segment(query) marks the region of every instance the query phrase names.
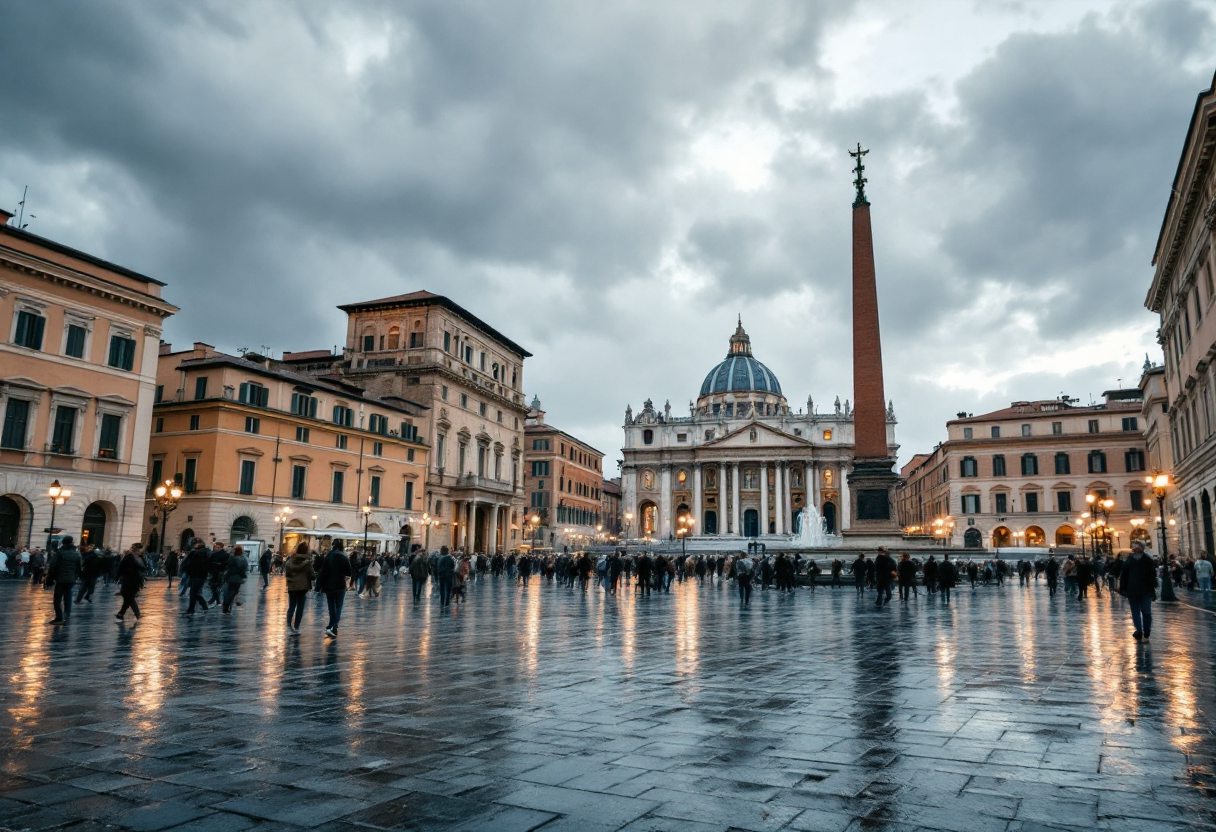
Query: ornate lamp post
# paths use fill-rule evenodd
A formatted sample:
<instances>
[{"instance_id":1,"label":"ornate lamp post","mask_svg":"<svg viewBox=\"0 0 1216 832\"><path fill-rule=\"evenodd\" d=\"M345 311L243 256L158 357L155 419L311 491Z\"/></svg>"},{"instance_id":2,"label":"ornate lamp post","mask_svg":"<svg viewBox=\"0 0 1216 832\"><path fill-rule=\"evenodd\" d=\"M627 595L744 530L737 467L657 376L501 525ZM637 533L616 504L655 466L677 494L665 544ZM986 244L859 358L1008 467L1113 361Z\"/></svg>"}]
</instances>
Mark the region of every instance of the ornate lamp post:
<instances>
[{"instance_id":1,"label":"ornate lamp post","mask_svg":"<svg viewBox=\"0 0 1216 832\"><path fill-rule=\"evenodd\" d=\"M154 489L154 500L161 517L159 554L163 555L165 550L167 518L170 513L175 510L184 490L172 480L167 480Z\"/></svg>"},{"instance_id":2,"label":"ornate lamp post","mask_svg":"<svg viewBox=\"0 0 1216 832\"><path fill-rule=\"evenodd\" d=\"M368 531L371 511L372 513L372 508L369 497L361 509L363 515L364 525L363 556L366 558L368 546Z\"/></svg>"},{"instance_id":3,"label":"ornate lamp post","mask_svg":"<svg viewBox=\"0 0 1216 832\"><path fill-rule=\"evenodd\" d=\"M284 533L284 528L289 516L293 510L289 507L284 507L279 513L274 516L274 522L280 525L279 542L279 552L283 553Z\"/></svg>"},{"instance_id":4,"label":"ornate lamp post","mask_svg":"<svg viewBox=\"0 0 1216 832\"><path fill-rule=\"evenodd\" d=\"M540 517L538 513L534 513L529 519L529 522L532 527L532 536L533 540L532 545L532 552L534 553L538 545L538 536L540 524Z\"/></svg>"},{"instance_id":5,"label":"ornate lamp post","mask_svg":"<svg viewBox=\"0 0 1216 832\"><path fill-rule=\"evenodd\" d=\"M627 548L634 515L632 511L628 511L624 514L625 524L625 547Z\"/></svg>"},{"instance_id":6,"label":"ornate lamp post","mask_svg":"<svg viewBox=\"0 0 1216 832\"><path fill-rule=\"evenodd\" d=\"M52 548L52 537L58 531L55 525L55 517L57 508L65 504L72 494L71 490L61 486L56 478L48 489L48 496L52 503L52 512L49 526L46 530L48 536L46 548L49 552Z\"/></svg>"},{"instance_id":7,"label":"ornate lamp post","mask_svg":"<svg viewBox=\"0 0 1216 832\"><path fill-rule=\"evenodd\" d=\"M423 552L429 552L429 535L431 523L431 518L428 511L423 513L422 522L424 535Z\"/></svg>"},{"instance_id":8,"label":"ornate lamp post","mask_svg":"<svg viewBox=\"0 0 1216 832\"><path fill-rule=\"evenodd\" d=\"M1161 552L1163 572L1163 577L1161 589L1161 601L1177 602L1172 580L1172 575L1169 564L1168 540L1165 519L1164 500L1171 483L1168 473L1157 472L1154 476L1146 477L1146 482L1152 486L1159 508L1158 522L1161 545Z\"/></svg>"},{"instance_id":9,"label":"ornate lamp post","mask_svg":"<svg viewBox=\"0 0 1216 832\"><path fill-rule=\"evenodd\" d=\"M678 528L675 534L680 538L682 550L682 558L686 556L686 538L690 534L695 523L695 519L686 514L678 518Z\"/></svg>"}]
</instances>

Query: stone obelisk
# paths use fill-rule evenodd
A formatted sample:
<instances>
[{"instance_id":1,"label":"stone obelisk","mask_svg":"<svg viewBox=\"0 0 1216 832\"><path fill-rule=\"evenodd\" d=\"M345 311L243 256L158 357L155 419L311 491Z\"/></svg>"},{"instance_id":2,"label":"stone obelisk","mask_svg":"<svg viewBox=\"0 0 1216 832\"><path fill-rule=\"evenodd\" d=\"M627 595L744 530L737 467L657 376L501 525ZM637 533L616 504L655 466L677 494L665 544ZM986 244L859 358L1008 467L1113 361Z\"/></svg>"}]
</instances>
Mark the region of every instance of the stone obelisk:
<instances>
[{"instance_id":1,"label":"stone obelisk","mask_svg":"<svg viewBox=\"0 0 1216 832\"><path fill-rule=\"evenodd\" d=\"M884 388L878 304L869 201L865 196L864 157L868 152L859 145L849 154L856 159L855 198L853 205L852 230L853 259L852 270L853 309L854 459L848 482L852 495L850 525L846 535L884 538L893 541L899 539L901 531L896 518L894 493L898 480L888 442L887 409Z\"/></svg>"}]
</instances>

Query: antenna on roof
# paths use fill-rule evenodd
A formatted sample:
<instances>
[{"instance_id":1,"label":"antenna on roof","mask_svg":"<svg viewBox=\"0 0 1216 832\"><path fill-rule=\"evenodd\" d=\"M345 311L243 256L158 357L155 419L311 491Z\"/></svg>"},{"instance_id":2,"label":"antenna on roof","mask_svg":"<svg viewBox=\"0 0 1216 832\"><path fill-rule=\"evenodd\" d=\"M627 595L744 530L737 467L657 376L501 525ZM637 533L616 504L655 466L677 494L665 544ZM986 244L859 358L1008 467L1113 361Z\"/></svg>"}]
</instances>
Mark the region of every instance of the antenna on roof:
<instances>
[{"instance_id":1,"label":"antenna on roof","mask_svg":"<svg viewBox=\"0 0 1216 832\"><path fill-rule=\"evenodd\" d=\"M28 227L28 223L24 222L24 211L28 194L28 184L23 189L23 199L18 203L19 207L19 214L16 226L19 229L24 229ZM35 219L36 215L30 214L31 219Z\"/></svg>"},{"instance_id":2,"label":"antenna on roof","mask_svg":"<svg viewBox=\"0 0 1216 832\"><path fill-rule=\"evenodd\" d=\"M243 357L250 351L248 347L241 347L236 351Z\"/></svg>"}]
</instances>

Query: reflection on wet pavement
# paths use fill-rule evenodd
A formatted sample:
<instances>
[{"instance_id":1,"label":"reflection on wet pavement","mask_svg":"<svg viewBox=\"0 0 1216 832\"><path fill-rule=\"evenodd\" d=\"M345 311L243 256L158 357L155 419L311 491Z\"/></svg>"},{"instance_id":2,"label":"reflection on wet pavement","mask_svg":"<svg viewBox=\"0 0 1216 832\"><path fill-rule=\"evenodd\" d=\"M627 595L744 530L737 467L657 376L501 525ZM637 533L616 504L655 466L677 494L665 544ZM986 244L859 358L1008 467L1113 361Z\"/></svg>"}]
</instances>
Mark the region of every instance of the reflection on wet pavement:
<instances>
[{"instance_id":1,"label":"reflection on wet pavement","mask_svg":"<svg viewBox=\"0 0 1216 832\"><path fill-rule=\"evenodd\" d=\"M1195 606L1159 607L1152 645L1136 644L1120 598L1049 599L1042 588L961 590L951 606L923 597L878 611L848 588L787 596L761 591L742 612L730 587L681 585L647 598L557 588L534 579L527 589L505 579L472 582L467 603L445 612L431 599L415 607L405 584L389 583L377 601L348 600L340 639L322 639L322 601L313 598L301 637L285 636L286 600L280 578L265 594L248 584L237 613L178 618L178 596L159 581L145 590L141 624L116 624L102 591L63 628L48 628L50 595L10 580L0 584L7 625L0 634L3 666L0 827L239 830L262 825L334 829L841 830L1180 830L1216 828L1214 616Z\"/></svg>"}]
</instances>

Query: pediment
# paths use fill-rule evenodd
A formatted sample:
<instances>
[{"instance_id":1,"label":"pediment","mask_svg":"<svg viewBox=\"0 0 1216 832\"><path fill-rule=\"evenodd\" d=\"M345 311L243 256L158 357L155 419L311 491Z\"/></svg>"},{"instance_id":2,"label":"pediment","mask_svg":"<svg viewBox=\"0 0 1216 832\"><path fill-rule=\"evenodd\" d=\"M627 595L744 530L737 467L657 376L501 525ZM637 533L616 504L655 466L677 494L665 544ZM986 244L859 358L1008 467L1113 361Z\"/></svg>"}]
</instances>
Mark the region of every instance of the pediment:
<instances>
[{"instance_id":1,"label":"pediment","mask_svg":"<svg viewBox=\"0 0 1216 832\"><path fill-rule=\"evenodd\" d=\"M704 449L775 448L808 448L813 444L804 438L791 435L758 421L753 421L721 437L705 443L700 447ZM755 440L751 439L753 429L755 433Z\"/></svg>"}]
</instances>

